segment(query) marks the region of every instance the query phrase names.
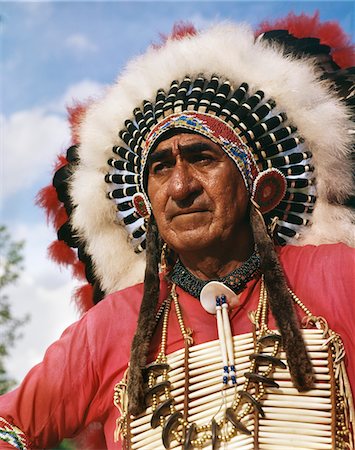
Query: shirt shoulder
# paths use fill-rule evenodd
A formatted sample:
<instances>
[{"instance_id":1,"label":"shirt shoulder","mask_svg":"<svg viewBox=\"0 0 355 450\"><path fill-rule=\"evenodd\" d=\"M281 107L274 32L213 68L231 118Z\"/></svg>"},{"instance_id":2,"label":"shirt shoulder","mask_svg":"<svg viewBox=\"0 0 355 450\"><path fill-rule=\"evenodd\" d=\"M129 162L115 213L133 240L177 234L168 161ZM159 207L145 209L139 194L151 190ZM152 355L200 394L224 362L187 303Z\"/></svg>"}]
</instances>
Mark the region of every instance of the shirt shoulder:
<instances>
[{"instance_id":1,"label":"shirt shoulder","mask_svg":"<svg viewBox=\"0 0 355 450\"><path fill-rule=\"evenodd\" d=\"M309 271L310 274L319 274L326 271L330 277L339 272L342 274L342 278L349 276L354 276L355 272L355 249L341 243L336 244L325 244L317 246L313 245L297 246L291 245L287 245L278 249L280 260L285 270L286 274L293 274L300 271L303 272Z\"/></svg>"},{"instance_id":2,"label":"shirt shoulder","mask_svg":"<svg viewBox=\"0 0 355 450\"><path fill-rule=\"evenodd\" d=\"M281 263L289 286L295 293L315 315L322 315L327 318L336 319L339 325L347 316L353 316L355 307L353 299L355 290L355 249L340 243L338 244L328 244L317 246L310 245L302 246L287 246L278 250Z\"/></svg>"}]
</instances>

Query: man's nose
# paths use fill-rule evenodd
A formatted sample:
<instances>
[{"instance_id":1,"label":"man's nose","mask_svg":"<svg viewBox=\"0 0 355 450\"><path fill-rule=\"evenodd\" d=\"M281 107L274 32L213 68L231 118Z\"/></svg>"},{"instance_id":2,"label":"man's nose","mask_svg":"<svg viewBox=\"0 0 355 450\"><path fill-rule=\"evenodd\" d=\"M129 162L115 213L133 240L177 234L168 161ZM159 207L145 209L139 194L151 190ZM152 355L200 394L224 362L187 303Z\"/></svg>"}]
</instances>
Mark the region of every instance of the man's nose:
<instances>
[{"instance_id":1,"label":"man's nose","mask_svg":"<svg viewBox=\"0 0 355 450\"><path fill-rule=\"evenodd\" d=\"M169 194L172 199L177 203L185 201L193 197L200 192L202 188L201 185L194 175L189 166L189 162L178 159L172 171L171 177L169 181Z\"/></svg>"}]
</instances>

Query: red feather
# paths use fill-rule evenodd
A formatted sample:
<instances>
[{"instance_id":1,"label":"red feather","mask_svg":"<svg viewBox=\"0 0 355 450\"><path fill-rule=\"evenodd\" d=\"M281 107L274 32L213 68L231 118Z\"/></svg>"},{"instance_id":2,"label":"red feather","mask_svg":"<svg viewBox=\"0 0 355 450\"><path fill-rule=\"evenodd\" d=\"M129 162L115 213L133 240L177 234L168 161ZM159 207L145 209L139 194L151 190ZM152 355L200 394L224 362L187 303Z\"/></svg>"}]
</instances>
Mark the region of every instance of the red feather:
<instances>
[{"instance_id":1,"label":"red feather","mask_svg":"<svg viewBox=\"0 0 355 450\"><path fill-rule=\"evenodd\" d=\"M73 265L77 258L75 251L71 248L63 241L56 240L52 242L52 243L48 248L48 252L49 256L52 260L60 265L68 266L69 265Z\"/></svg>"},{"instance_id":2,"label":"red feather","mask_svg":"<svg viewBox=\"0 0 355 450\"><path fill-rule=\"evenodd\" d=\"M73 271L73 276L78 279L82 280L86 280L85 270L85 266L83 262L79 260L77 260L73 265L72 269Z\"/></svg>"},{"instance_id":3,"label":"red feather","mask_svg":"<svg viewBox=\"0 0 355 450\"><path fill-rule=\"evenodd\" d=\"M197 31L193 24L192 24L188 22L178 22L174 24L172 32L170 36L170 39L175 40L179 40L196 35Z\"/></svg>"},{"instance_id":4,"label":"red feather","mask_svg":"<svg viewBox=\"0 0 355 450\"><path fill-rule=\"evenodd\" d=\"M73 106L67 108L68 114L68 118L70 125L71 129L72 141L74 145L79 144L79 135L80 125L90 104L91 104L92 100L88 100L85 102L75 102Z\"/></svg>"},{"instance_id":5,"label":"red feather","mask_svg":"<svg viewBox=\"0 0 355 450\"><path fill-rule=\"evenodd\" d=\"M47 221L53 222L56 216L61 205L58 199L56 191L53 185L49 185L49 186L42 188L39 192L36 197L36 204L44 209L46 214Z\"/></svg>"},{"instance_id":6,"label":"red feather","mask_svg":"<svg viewBox=\"0 0 355 450\"><path fill-rule=\"evenodd\" d=\"M195 35L198 33L196 29L192 23L186 22L181 21L174 24L172 31L170 35L165 35L167 34L160 33L160 42L156 44L153 44L153 47L158 49L164 46L164 45L169 39L174 40L181 40Z\"/></svg>"},{"instance_id":7,"label":"red feather","mask_svg":"<svg viewBox=\"0 0 355 450\"><path fill-rule=\"evenodd\" d=\"M56 190L52 184L40 190L37 195L36 200L36 204L43 208L46 214L47 220L52 223L56 231L69 219L63 203L59 201ZM53 261L62 266L71 266L72 270L73 276L81 280L86 280L85 271L85 265L78 259L76 250L72 249L63 241L55 240L48 248L48 255ZM84 103L77 103L72 107L67 109L72 133L72 140L74 144L78 144L79 140L79 130L80 124L91 101ZM83 313L93 306L93 287L89 284L85 284L74 291L73 298L80 312ZM68 164L65 154L59 154L54 165L54 172Z\"/></svg>"},{"instance_id":8,"label":"red feather","mask_svg":"<svg viewBox=\"0 0 355 450\"><path fill-rule=\"evenodd\" d=\"M62 203L60 203L60 206L56 212L53 216L53 225L56 231L58 231L61 226L68 221L68 216L64 207Z\"/></svg>"},{"instance_id":9,"label":"red feather","mask_svg":"<svg viewBox=\"0 0 355 450\"><path fill-rule=\"evenodd\" d=\"M89 310L90 308L94 306L93 299L93 289L92 285L88 284L85 284L76 289L75 290L73 294L72 298L80 312L82 314Z\"/></svg>"},{"instance_id":10,"label":"red feather","mask_svg":"<svg viewBox=\"0 0 355 450\"><path fill-rule=\"evenodd\" d=\"M58 171L61 168L68 164L68 162L65 155L63 154L59 154L58 156L57 154L57 159L54 165L54 172Z\"/></svg>"},{"instance_id":11,"label":"red feather","mask_svg":"<svg viewBox=\"0 0 355 450\"><path fill-rule=\"evenodd\" d=\"M62 203L58 199L56 191L53 185L48 185L40 190L36 197L36 204L44 209L46 214L47 221L50 221L53 225L56 231L65 223L68 219L65 209ZM54 165L54 173L58 170L68 164L68 162L64 154L57 155L57 159Z\"/></svg>"},{"instance_id":12,"label":"red feather","mask_svg":"<svg viewBox=\"0 0 355 450\"><path fill-rule=\"evenodd\" d=\"M315 37L319 38L321 43L331 47L331 54L335 62L342 68L349 67L355 64L355 55L354 51L355 47L351 43L350 37L346 35L344 31L336 21L328 21L321 23L319 19L319 13L317 10L312 17L303 13L299 15L292 13L288 14L285 18L274 21L275 22L264 21L260 24L256 32L256 35L275 29L286 29L297 38L308 37Z\"/></svg>"}]
</instances>

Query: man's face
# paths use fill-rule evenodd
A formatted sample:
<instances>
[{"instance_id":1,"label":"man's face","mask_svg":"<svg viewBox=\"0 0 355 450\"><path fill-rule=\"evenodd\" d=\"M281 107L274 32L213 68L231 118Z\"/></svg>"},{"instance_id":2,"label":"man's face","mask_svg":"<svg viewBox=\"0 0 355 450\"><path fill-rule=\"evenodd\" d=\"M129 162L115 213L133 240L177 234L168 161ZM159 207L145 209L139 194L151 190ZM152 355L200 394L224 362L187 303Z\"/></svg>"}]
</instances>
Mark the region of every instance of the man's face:
<instances>
[{"instance_id":1,"label":"man's face","mask_svg":"<svg viewBox=\"0 0 355 450\"><path fill-rule=\"evenodd\" d=\"M212 249L218 246L232 245L235 241L235 234L245 221L248 202L249 197L241 175L235 164L218 145L207 138L197 134L183 133L173 136L159 143L148 159L148 194L157 223L160 234L169 247L179 253Z\"/></svg>"}]
</instances>

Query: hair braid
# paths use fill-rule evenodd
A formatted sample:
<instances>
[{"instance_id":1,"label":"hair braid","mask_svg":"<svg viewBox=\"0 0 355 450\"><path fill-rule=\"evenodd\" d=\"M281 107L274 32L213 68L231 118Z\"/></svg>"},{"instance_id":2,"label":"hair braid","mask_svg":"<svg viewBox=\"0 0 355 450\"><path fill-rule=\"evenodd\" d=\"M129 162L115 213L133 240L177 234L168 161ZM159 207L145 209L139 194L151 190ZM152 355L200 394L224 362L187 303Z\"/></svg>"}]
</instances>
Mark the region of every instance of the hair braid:
<instances>
[{"instance_id":1,"label":"hair braid","mask_svg":"<svg viewBox=\"0 0 355 450\"><path fill-rule=\"evenodd\" d=\"M284 348L292 380L294 385L300 392L308 390L312 388L314 381L313 370L297 320L293 305L292 297L288 290L283 271L278 259L272 240L267 232L263 217L254 204L251 204L250 219L253 231L255 241L260 256L261 270L264 275L265 283L267 289L271 311L276 321L277 326L281 334Z\"/></svg>"},{"instance_id":2,"label":"hair braid","mask_svg":"<svg viewBox=\"0 0 355 450\"><path fill-rule=\"evenodd\" d=\"M128 396L129 412L134 415L141 413L145 408L145 402L143 386L143 377L142 370L146 365L150 342L155 326L155 321L156 309L160 292L159 267L161 248L160 238L155 220L153 216L151 216L148 223L146 240L147 244L146 249L146 266L144 282L144 292L139 314L137 327L132 344L129 370L128 389Z\"/></svg>"}]
</instances>

